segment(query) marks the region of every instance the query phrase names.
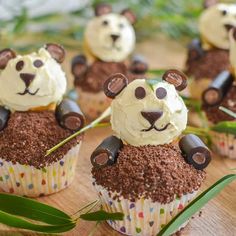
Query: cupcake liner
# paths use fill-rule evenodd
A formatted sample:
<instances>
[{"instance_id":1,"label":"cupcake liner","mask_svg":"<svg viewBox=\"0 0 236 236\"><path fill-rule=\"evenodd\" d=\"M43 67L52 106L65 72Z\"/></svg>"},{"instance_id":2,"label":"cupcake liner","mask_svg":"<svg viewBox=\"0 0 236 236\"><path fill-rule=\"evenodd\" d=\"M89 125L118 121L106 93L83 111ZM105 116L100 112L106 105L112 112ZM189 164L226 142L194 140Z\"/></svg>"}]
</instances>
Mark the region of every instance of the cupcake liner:
<instances>
[{"instance_id":1,"label":"cupcake liner","mask_svg":"<svg viewBox=\"0 0 236 236\"><path fill-rule=\"evenodd\" d=\"M95 93L84 91L80 88L78 88L76 89L79 95L78 101L78 105L79 103L81 109L86 116L87 119L89 120L93 120L96 118L104 111L110 106L111 101L112 100L105 96L105 95L103 91L101 91L97 93Z\"/></svg>"},{"instance_id":2,"label":"cupcake liner","mask_svg":"<svg viewBox=\"0 0 236 236\"><path fill-rule=\"evenodd\" d=\"M230 134L226 133L221 133L212 131L211 133L212 143L213 150L220 155L223 156L227 157L231 159L236 159L236 139L235 135Z\"/></svg>"},{"instance_id":3,"label":"cupcake liner","mask_svg":"<svg viewBox=\"0 0 236 236\"><path fill-rule=\"evenodd\" d=\"M175 198L175 200L170 203L166 204L162 204L158 202L154 202L150 199L141 198L133 202L122 197L118 200L114 200L113 197L117 194L109 192L101 186L95 184L95 187L99 194L104 210L114 213L115 212L120 212L124 213L124 220L120 221L108 221L108 223L112 228L121 233L126 235L151 236L155 236L169 221L191 201L196 195L197 191L192 192L194 193L184 195L180 198ZM186 226L188 222L187 220L178 230L179 230Z\"/></svg>"},{"instance_id":4,"label":"cupcake liner","mask_svg":"<svg viewBox=\"0 0 236 236\"><path fill-rule=\"evenodd\" d=\"M0 159L0 188L6 192L13 193L18 195L22 195L30 197L37 197L51 194L59 191L65 188L70 185L73 180L75 173L76 164L81 144L81 141L80 143L67 152L67 154L61 159L56 162L52 163L44 168L38 169L32 166L26 165L22 165L18 163L14 164L1 158Z\"/></svg>"}]
</instances>

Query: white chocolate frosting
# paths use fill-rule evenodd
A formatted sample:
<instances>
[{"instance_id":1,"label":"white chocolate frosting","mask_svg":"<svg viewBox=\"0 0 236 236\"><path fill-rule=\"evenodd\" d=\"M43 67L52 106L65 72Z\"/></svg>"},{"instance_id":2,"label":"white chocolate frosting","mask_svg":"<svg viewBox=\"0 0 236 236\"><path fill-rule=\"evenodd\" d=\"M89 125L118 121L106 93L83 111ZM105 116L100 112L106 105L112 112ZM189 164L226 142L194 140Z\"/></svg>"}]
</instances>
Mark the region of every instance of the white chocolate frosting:
<instances>
[{"instance_id":1,"label":"white chocolate frosting","mask_svg":"<svg viewBox=\"0 0 236 236\"><path fill-rule=\"evenodd\" d=\"M236 39L234 39L233 35L233 31L231 30L229 34L230 46L230 63L233 69L234 75L236 75Z\"/></svg>"},{"instance_id":2,"label":"white chocolate frosting","mask_svg":"<svg viewBox=\"0 0 236 236\"><path fill-rule=\"evenodd\" d=\"M137 79L130 83L120 94L116 96L111 105L112 112L111 119L112 128L118 137L128 144L135 146L168 144L181 134L186 127L187 123L187 109L182 99L178 94L174 86L166 82L159 82L153 86L153 90L144 79ZM154 112L156 111L160 111L164 114L153 124L157 129L161 129L167 126L166 130L158 131L154 128L149 131L142 131L149 129L152 125L142 116L141 112ZM137 99L135 95L135 90L137 87L141 87L145 89L147 95L142 99ZM160 87L165 88L167 92L166 98L158 99L156 95L156 89Z\"/></svg>"},{"instance_id":3,"label":"white chocolate frosting","mask_svg":"<svg viewBox=\"0 0 236 236\"><path fill-rule=\"evenodd\" d=\"M101 16L96 17L89 21L85 31L85 39L86 45L91 53L96 57L106 62L119 62L125 60L133 50L135 45L135 33L133 27L127 19L123 15L113 13L109 13ZM120 36L114 42L112 39L111 35L115 35Z\"/></svg>"},{"instance_id":4,"label":"white chocolate frosting","mask_svg":"<svg viewBox=\"0 0 236 236\"><path fill-rule=\"evenodd\" d=\"M0 101L4 106L12 111L27 111L27 110L43 106L46 106L52 103L58 103L61 101L66 89L67 84L65 74L62 69L60 64L59 64L54 60L46 49L42 48L36 53L29 54L24 56L19 55L15 58L10 60L7 65L5 69L1 71L0 76ZM29 86L28 89L31 94L27 93L25 95L21 95L18 93L22 93L26 90L26 85L23 81L19 75L23 73L33 74L35 76L32 82ZM16 65L19 61L23 61L24 64L23 68L19 71L16 69ZM36 60L41 60L43 64L42 66L38 68L33 65Z\"/></svg>"},{"instance_id":5,"label":"white chocolate frosting","mask_svg":"<svg viewBox=\"0 0 236 236\"><path fill-rule=\"evenodd\" d=\"M206 9L201 16L199 22L199 30L204 42L215 47L222 49L229 49L229 43L227 25L236 27L236 4L226 4L220 3ZM205 48L207 47L205 44Z\"/></svg>"}]
</instances>

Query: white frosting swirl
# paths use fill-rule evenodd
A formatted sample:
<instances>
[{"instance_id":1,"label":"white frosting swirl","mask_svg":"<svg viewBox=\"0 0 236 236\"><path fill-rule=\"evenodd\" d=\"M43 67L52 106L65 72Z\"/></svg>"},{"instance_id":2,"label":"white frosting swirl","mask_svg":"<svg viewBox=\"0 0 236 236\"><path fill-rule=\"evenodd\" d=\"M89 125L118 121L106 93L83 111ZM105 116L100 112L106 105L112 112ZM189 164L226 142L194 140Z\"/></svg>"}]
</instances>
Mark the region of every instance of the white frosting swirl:
<instances>
[{"instance_id":1,"label":"white frosting swirl","mask_svg":"<svg viewBox=\"0 0 236 236\"><path fill-rule=\"evenodd\" d=\"M10 60L7 65L5 69L1 71L0 78L0 101L4 106L12 111L27 111L27 110L43 106L46 106L52 103L56 103L60 102L66 90L66 79L65 74L62 69L60 64L59 64L54 60L46 49L42 48L37 53L33 53L28 55L19 55L15 58ZM26 90L26 85L23 81L20 76L21 73L26 73L35 75L35 76L32 82L29 86L28 89L31 93L35 93L38 89L38 92L34 95L27 93L25 95L21 95L18 93L22 93ZM24 64L22 69L18 72L16 68L16 64L20 61L23 61ZM42 66L38 68L33 65L36 60L41 60L43 64Z\"/></svg>"},{"instance_id":2,"label":"white frosting swirl","mask_svg":"<svg viewBox=\"0 0 236 236\"><path fill-rule=\"evenodd\" d=\"M224 49L229 49L229 45L228 32L229 28L227 27L236 27L236 4L226 4L220 3L206 9L201 16L199 22L199 30L204 42L219 48ZM205 48L210 46L205 44Z\"/></svg>"},{"instance_id":3,"label":"white frosting swirl","mask_svg":"<svg viewBox=\"0 0 236 236\"><path fill-rule=\"evenodd\" d=\"M119 14L111 13L96 17L89 21L85 31L85 40L86 44L93 55L102 60L108 62L119 62L125 60L128 56L133 50L135 45L135 33L133 27L125 17ZM114 42L111 35L118 36L118 37Z\"/></svg>"},{"instance_id":4,"label":"white frosting swirl","mask_svg":"<svg viewBox=\"0 0 236 236\"><path fill-rule=\"evenodd\" d=\"M169 143L179 136L186 127L187 121L187 109L182 99L178 94L174 86L165 82L159 82L153 86L153 91L144 79L137 79L132 82L112 101L111 108L112 109L111 120L112 128L115 132L117 136L125 142L134 146L151 145L157 145ZM141 115L141 111L148 112L162 111L163 115L155 122L155 128L160 129L167 126L166 130L160 131L153 129L149 131L142 131L151 127L150 123ZM141 87L145 89L147 95L142 99L137 99L135 96L135 90L137 87ZM156 95L156 89L160 87L165 88L167 92L166 98L158 99Z\"/></svg>"}]
</instances>

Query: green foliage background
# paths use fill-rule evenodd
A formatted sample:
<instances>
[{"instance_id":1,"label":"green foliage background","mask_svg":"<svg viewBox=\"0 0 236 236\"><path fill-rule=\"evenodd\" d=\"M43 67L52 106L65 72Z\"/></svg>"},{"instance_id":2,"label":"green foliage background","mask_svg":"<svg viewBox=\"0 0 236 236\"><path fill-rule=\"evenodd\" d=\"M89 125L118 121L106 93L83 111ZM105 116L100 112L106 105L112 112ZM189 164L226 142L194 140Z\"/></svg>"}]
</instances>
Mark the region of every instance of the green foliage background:
<instances>
[{"instance_id":1,"label":"green foliage background","mask_svg":"<svg viewBox=\"0 0 236 236\"><path fill-rule=\"evenodd\" d=\"M7 21L0 21L0 40L1 48L8 47L13 47L20 51L26 51L30 49L35 48L47 42L58 42L71 49L78 49L81 45L84 25L86 24L87 20L93 16L93 6L98 3L105 1L97 0L92 0L90 5L83 9L78 11L72 12L68 14L52 14L31 19L28 16L28 12L22 6L20 13L14 19ZM191 38L198 35L197 24L197 20L202 11L203 0L118 0L110 0L105 2L112 3L114 11L119 11L127 7L132 9L138 17L138 21L135 26L138 40L143 40L147 39L153 35L160 32L164 33L178 41L183 38ZM35 7L42 2L38 0ZM227 2L235 2L231 0L224 0Z\"/></svg>"}]
</instances>

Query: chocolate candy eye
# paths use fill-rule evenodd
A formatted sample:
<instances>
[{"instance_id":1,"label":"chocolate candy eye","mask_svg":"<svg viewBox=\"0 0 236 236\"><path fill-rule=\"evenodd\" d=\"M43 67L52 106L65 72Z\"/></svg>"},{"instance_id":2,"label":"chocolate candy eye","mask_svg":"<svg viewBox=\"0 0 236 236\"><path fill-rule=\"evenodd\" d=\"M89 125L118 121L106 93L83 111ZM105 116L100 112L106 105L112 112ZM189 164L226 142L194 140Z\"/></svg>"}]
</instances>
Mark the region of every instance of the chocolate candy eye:
<instances>
[{"instance_id":1,"label":"chocolate candy eye","mask_svg":"<svg viewBox=\"0 0 236 236\"><path fill-rule=\"evenodd\" d=\"M227 15L227 11L226 10L222 10L222 14L223 16Z\"/></svg>"},{"instance_id":2,"label":"chocolate candy eye","mask_svg":"<svg viewBox=\"0 0 236 236\"><path fill-rule=\"evenodd\" d=\"M119 26L120 29L124 28L124 24L122 23L120 23Z\"/></svg>"},{"instance_id":3,"label":"chocolate candy eye","mask_svg":"<svg viewBox=\"0 0 236 236\"><path fill-rule=\"evenodd\" d=\"M146 92L144 88L142 87L137 87L135 90L135 97L138 99L142 99L146 96Z\"/></svg>"},{"instance_id":4,"label":"chocolate candy eye","mask_svg":"<svg viewBox=\"0 0 236 236\"><path fill-rule=\"evenodd\" d=\"M110 23L106 20L104 20L102 23L103 26L106 26Z\"/></svg>"},{"instance_id":5,"label":"chocolate candy eye","mask_svg":"<svg viewBox=\"0 0 236 236\"><path fill-rule=\"evenodd\" d=\"M167 93L166 89L162 87L160 87L156 89L156 95L158 99L164 99L166 97Z\"/></svg>"},{"instance_id":6,"label":"chocolate candy eye","mask_svg":"<svg viewBox=\"0 0 236 236\"><path fill-rule=\"evenodd\" d=\"M24 61L20 60L22 61L17 62L16 66L16 70L19 71L21 71L23 69L24 65Z\"/></svg>"},{"instance_id":7,"label":"chocolate candy eye","mask_svg":"<svg viewBox=\"0 0 236 236\"><path fill-rule=\"evenodd\" d=\"M33 63L36 68L39 68L43 66L43 62L40 60L35 60L34 63Z\"/></svg>"}]
</instances>

